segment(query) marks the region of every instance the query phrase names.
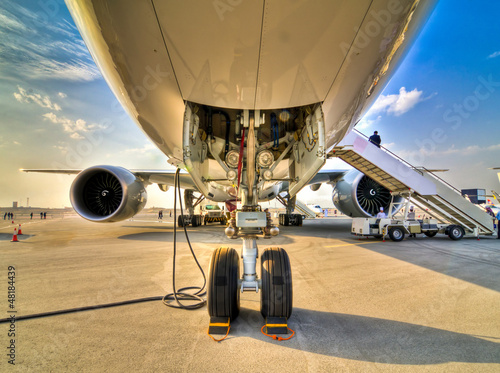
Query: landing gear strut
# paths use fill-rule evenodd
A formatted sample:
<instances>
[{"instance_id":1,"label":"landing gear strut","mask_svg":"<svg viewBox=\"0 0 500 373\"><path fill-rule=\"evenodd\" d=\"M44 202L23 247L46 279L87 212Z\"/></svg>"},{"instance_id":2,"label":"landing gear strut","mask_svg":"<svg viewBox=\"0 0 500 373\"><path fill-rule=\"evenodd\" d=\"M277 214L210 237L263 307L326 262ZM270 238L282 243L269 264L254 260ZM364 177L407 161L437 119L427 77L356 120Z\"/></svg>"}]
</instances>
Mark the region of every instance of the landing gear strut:
<instances>
[{"instance_id":1,"label":"landing gear strut","mask_svg":"<svg viewBox=\"0 0 500 373\"><path fill-rule=\"evenodd\" d=\"M192 225L193 227L197 227L202 225L203 220L200 214L195 215L194 211L195 207L205 198L202 194L196 201L192 190L184 190L184 202L187 209L190 215L179 215L177 223L179 227Z\"/></svg>"}]
</instances>

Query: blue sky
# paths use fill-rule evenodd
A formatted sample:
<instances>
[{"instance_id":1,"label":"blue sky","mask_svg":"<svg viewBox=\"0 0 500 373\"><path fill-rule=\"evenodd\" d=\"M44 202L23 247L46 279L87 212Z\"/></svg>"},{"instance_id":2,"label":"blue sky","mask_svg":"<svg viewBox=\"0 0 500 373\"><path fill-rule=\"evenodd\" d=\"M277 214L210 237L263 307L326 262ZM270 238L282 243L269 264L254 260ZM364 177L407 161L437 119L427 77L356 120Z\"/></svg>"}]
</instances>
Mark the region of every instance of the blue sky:
<instances>
[{"instance_id":1,"label":"blue sky","mask_svg":"<svg viewBox=\"0 0 500 373\"><path fill-rule=\"evenodd\" d=\"M63 2L54 0L40 1L23 1L21 5L7 1L0 1L0 170L0 206L10 206L14 200L24 206L29 196L31 206L56 207L69 206L69 190L73 177L19 173L18 168L83 168L99 164L113 164L131 168L167 168L166 158L149 141L120 107L95 66ZM483 188L500 190L496 173L487 167L500 167L500 40L500 3L489 1L441 0L423 32L379 99L357 128L368 135L378 129L385 146L417 166L451 169L440 175L458 188ZM305 191L300 194L308 203L317 202L331 206L331 188L323 186L318 193ZM153 185L147 189L150 196L148 205L170 205L171 193L163 194ZM342 163L330 161L328 167L347 168Z\"/></svg>"}]
</instances>

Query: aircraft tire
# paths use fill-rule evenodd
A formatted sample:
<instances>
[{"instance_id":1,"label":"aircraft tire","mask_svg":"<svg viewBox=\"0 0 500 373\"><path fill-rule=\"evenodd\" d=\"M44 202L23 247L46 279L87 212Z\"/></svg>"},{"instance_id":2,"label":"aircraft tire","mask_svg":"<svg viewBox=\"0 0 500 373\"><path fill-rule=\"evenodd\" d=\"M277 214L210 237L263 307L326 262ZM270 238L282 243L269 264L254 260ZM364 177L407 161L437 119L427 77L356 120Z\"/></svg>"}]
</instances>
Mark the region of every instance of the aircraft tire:
<instances>
[{"instance_id":1,"label":"aircraft tire","mask_svg":"<svg viewBox=\"0 0 500 373\"><path fill-rule=\"evenodd\" d=\"M191 223L192 227L197 227L199 225L198 222L198 217L197 215L193 215L191 218Z\"/></svg>"},{"instance_id":2,"label":"aircraft tire","mask_svg":"<svg viewBox=\"0 0 500 373\"><path fill-rule=\"evenodd\" d=\"M208 312L211 317L228 317L232 321L238 316L240 307L240 293L238 288L239 270L239 256L234 248L220 247L213 252L210 263L208 280L207 301L207 306Z\"/></svg>"},{"instance_id":3,"label":"aircraft tire","mask_svg":"<svg viewBox=\"0 0 500 373\"><path fill-rule=\"evenodd\" d=\"M290 263L288 255L282 248L275 247L264 250L261 259L261 276L262 280L261 301L261 313L264 318L269 317L284 317L288 319L292 313L293 304L292 276Z\"/></svg>"},{"instance_id":4,"label":"aircraft tire","mask_svg":"<svg viewBox=\"0 0 500 373\"><path fill-rule=\"evenodd\" d=\"M178 218L178 227L183 227L184 225L184 220L183 215L179 215Z\"/></svg>"}]
</instances>

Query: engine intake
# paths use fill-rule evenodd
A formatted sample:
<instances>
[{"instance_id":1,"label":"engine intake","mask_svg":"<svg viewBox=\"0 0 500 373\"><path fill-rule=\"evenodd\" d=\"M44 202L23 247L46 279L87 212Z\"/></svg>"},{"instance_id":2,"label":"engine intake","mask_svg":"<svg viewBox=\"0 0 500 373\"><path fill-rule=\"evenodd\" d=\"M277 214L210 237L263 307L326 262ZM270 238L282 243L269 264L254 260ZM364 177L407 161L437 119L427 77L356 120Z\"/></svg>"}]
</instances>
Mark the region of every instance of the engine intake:
<instances>
[{"instance_id":1,"label":"engine intake","mask_svg":"<svg viewBox=\"0 0 500 373\"><path fill-rule=\"evenodd\" d=\"M143 209L147 200L147 194L143 182L136 177L133 173L121 167L111 166L96 166L87 169L79 173L75 179L71 187L70 197L73 208L79 215L88 220L95 222L115 222L124 220L133 216Z\"/></svg>"},{"instance_id":2,"label":"engine intake","mask_svg":"<svg viewBox=\"0 0 500 373\"><path fill-rule=\"evenodd\" d=\"M337 182L333 191L332 198L333 202L338 209L345 214L352 217L371 217L376 216L382 206L388 215L391 201L391 196L390 191L359 171L353 170L345 175L342 179ZM394 202L402 202L402 196L394 196ZM392 214L396 213L401 206L393 208Z\"/></svg>"}]
</instances>

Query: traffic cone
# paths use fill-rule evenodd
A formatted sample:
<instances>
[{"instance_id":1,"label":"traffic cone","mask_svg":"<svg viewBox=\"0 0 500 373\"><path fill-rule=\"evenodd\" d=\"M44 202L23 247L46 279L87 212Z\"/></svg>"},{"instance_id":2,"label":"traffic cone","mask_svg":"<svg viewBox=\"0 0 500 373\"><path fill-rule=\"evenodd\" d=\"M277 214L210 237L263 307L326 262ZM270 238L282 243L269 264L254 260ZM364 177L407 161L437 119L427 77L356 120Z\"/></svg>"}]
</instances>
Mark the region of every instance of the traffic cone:
<instances>
[{"instance_id":1,"label":"traffic cone","mask_svg":"<svg viewBox=\"0 0 500 373\"><path fill-rule=\"evenodd\" d=\"M17 230L15 227L13 237L11 242L19 242L17 236Z\"/></svg>"},{"instance_id":2,"label":"traffic cone","mask_svg":"<svg viewBox=\"0 0 500 373\"><path fill-rule=\"evenodd\" d=\"M22 235L23 234L21 228L21 224L19 224L18 233L18 235Z\"/></svg>"},{"instance_id":3,"label":"traffic cone","mask_svg":"<svg viewBox=\"0 0 500 373\"><path fill-rule=\"evenodd\" d=\"M12 220L12 224L14 224L14 220Z\"/></svg>"}]
</instances>

